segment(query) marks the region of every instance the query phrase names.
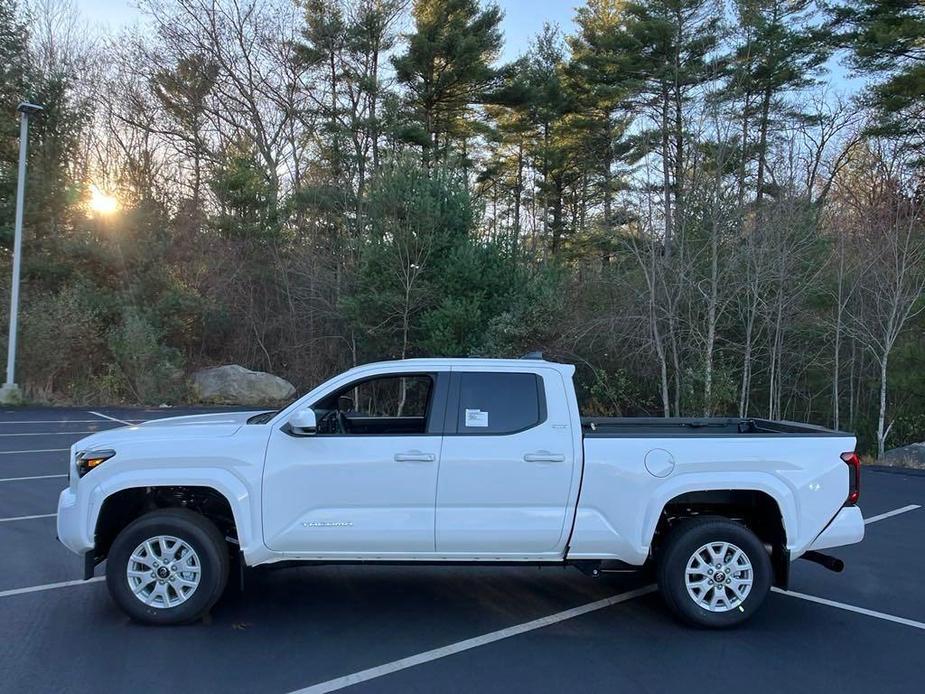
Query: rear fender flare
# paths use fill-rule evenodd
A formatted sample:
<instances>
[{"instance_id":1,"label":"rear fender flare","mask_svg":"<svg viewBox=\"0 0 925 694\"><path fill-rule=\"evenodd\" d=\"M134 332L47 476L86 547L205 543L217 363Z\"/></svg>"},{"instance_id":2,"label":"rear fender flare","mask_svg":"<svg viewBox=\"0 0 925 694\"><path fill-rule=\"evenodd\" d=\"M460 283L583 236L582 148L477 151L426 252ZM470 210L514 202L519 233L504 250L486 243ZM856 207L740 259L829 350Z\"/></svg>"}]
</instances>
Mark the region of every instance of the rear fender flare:
<instances>
[{"instance_id":1,"label":"rear fender flare","mask_svg":"<svg viewBox=\"0 0 925 694\"><path fill-rule=\"evenodd\" d=\"M657 524L666 505L673 499L680 495L692 492L727 491L736 490L764 492L774 500L779 508L788 546L798 537L798 529L795 522L798 517L795 493L780 479L770 474L757 472L751 472L731 476L724 474L721 482L716 480L715 475L692 473L679 475L663 482L650 499L646 506L643 518L641 543L646 550L651 547Z\"/></svg>"}]
</instances>

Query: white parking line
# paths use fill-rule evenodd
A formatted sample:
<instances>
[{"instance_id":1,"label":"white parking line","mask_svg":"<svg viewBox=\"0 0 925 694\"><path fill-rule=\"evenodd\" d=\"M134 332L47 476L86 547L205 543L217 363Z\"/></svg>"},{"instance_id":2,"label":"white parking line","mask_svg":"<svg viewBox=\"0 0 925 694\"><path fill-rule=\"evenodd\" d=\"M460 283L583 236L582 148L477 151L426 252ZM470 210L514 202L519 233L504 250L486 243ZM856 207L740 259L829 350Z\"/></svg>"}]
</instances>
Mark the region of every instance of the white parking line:
<instances>
[{"instance_id":1,"label":"white parking line","mask_svg":"<svg viewBox=\"0 0 925 694\"><path fill-rule=\"evenodd\" d=\"M99 419L59 419L55 420L6 420L0 421L0 425L11 425L34 424L54 424L95 423L99 423Z\"/></svg>"},{"instance_id":2,"label":"white parking line","mask_svg":"<svg viewBox=\"0 0 925 694\"><path fill-rule=\"evenodd\" d=\"M134 426L131 422L113 417L111 416L94 411L88 411L89 413L105 419L120 423L129 426Z\"/></svg>"},{"instance_id":3,"label":"white parking line","mask_svg":"<svg viewBox=\"0 0 925 694\"><path fill-rule=\"evenodd\" d=\"M49 514L43 514L22 516L16 517L0 518L0 523L26 520L48 518L57 516L56 512Z\"/></svg>"},{"instance_id":4,"label":"white parking line","mask_svg":"<svg viewBox=\"0 0 925 694\"><path fill-rule=\"evenodd\" d=\"M865 519L865 524L870 524L876 522L904 513L921 508L921 505L912 504Z\"/></svg>"},{"instance_id":5,"label":"white parking line","mask_svg":"<svg viewBox=\"0 0 925 694\"><path fill-rule=\"evenodd\" d=\"M96 431L83 431L51 432L29 432L25 433L21 432L15 433L4 433L0 434L0 437L10 437L33 436L73 435L74 436L97 433L104 430L100 430Z\"/></svg>"},{"instance_id":6,"label":"white parking line","mask_svg":"<svg viewBox=\"0 0 925 694\"><path fill-rule=\"evenodd\" d=\"M773 586L772 591L779 594L804 600L815 603L832 607L904 625L919 629L925 630L925 623L869 609L835 601L815 596L792 591L787 591Z\"/></svg>"},{"instance_id":7,"label":"white parking line","mask_svg":"<svg viewBox=\"0 0 925 694\"><path fill-rule=\"evenodd\" d=\"M32 480L48 479L59 478L63 478L68 476L64 474L54 474L52 475L48 475L30 476L6 478L0 478L0 483L5 482L14 482Z\"/></svg>"},{"instance_id":8,"label":"white parking line","mask_svg":"<svg viewBox=\"0 0 925 694\"><path fill-rule=\"evenodd\" d=\"M548 626L617 604L654 592L656 587L652 585L620 594L518 625L510 627L401 659L382 665L317 684L296 691L291 694L321 694L338 690L442 658Z\"/></svg>"},{"instance_id":9,"label":"white parking line","mask_svg":"<svg viewBox=\"0 0 925 694\"><path fill-rule=\"evenodd\" d=\"M26 450L6 451L0 451L0 455L26 454L33 453L63 452L66 452L70 450L69 448L60 448L56 449L30 449Z\"/></svg>"},{"instance_id":10,"label":"white parking line","mask_svg":"<svg viewBox=\"0 0 925 694\"><path fill-rule=\"evenodd\" d=\"M56 583L46 584L21 588L11 589L0 591L0 598L8 597L36 592L44 591L67 587L96 583L105 580L105 576L98 576L85 580L74 580Z\"/></svg>"}]
</instances>

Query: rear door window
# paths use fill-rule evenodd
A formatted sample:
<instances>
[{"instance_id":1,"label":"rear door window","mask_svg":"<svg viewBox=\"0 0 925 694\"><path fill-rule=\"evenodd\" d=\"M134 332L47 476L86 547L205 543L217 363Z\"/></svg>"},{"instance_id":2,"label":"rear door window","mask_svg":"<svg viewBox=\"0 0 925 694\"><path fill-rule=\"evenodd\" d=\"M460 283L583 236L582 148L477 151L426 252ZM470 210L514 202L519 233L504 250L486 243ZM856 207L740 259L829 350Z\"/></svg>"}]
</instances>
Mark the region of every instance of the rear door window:
<instances>
[{"instance_id":1,"label":"rear door window","mask_svg":"<svg viewBox=\"0 0 925 694\"><path fill-rule=\"evenodd\" d=\"M468 435L500 435L516 433L536 426L546 419L545 398L542 377L531 373L472 372L460 372L458 378L458 401L456 433Z\"/></svg>"}]
</instances>

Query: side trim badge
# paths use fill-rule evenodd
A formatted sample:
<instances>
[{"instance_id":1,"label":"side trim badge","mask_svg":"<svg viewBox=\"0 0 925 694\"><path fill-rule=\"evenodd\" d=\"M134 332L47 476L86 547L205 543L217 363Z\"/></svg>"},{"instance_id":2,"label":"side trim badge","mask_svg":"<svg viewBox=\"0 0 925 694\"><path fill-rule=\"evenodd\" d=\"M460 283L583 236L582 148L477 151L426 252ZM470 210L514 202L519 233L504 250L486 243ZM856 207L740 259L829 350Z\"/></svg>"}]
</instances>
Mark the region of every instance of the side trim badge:
<instances>
[{"instance_id":1,"label":"side trim badge","mask_svg":"<svg viewBox=\"0 0 925 694\"><path fill-rule=\"evenodd\" d=\"M354 523L346 521L307 521L302 523L303 526L309 528L343 527L352 527Z\"/></svg>"}]
</instances>

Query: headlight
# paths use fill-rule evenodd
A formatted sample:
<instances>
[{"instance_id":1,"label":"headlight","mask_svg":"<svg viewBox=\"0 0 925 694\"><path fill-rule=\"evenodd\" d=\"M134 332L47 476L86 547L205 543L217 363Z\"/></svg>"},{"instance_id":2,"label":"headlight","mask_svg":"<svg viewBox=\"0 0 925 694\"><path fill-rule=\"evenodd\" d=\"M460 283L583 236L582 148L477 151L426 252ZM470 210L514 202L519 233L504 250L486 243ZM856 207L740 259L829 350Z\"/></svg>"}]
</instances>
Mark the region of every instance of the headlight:
<instances>
[{"instance_id":1,"label":"headlight","mask_svg":"<svg viewBox=\"0 0 925 694\"><path fill-rule=\"evenodd\" d=\"M115 451L110 449L95 450L85 451L78 453L76 461L77 472L79 477L83 477L91 470L100 465L107 460L115 456Z\"/></svg>"}]
</instances>

